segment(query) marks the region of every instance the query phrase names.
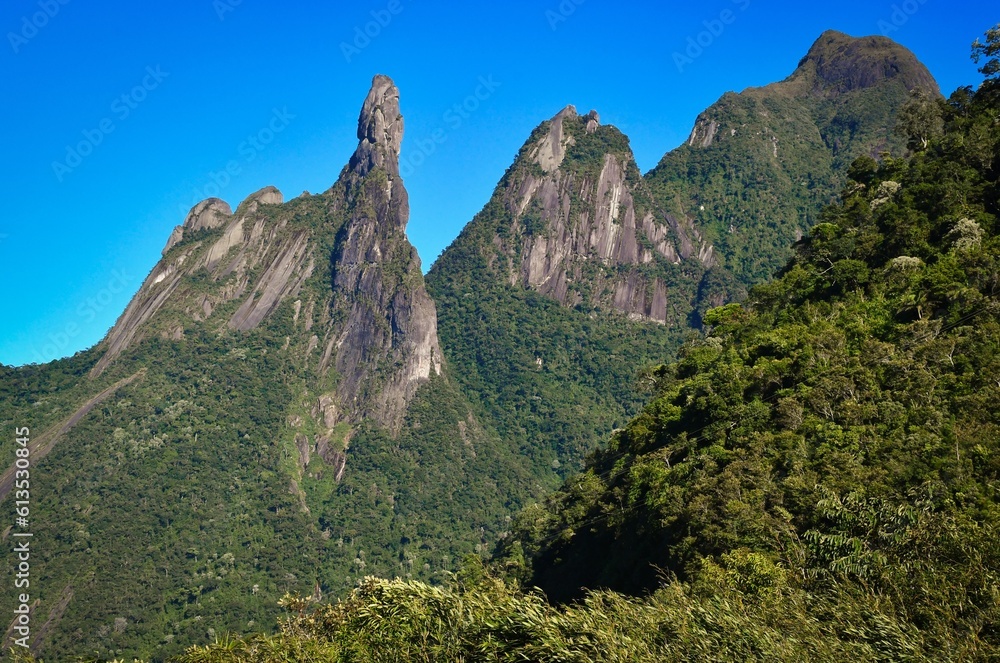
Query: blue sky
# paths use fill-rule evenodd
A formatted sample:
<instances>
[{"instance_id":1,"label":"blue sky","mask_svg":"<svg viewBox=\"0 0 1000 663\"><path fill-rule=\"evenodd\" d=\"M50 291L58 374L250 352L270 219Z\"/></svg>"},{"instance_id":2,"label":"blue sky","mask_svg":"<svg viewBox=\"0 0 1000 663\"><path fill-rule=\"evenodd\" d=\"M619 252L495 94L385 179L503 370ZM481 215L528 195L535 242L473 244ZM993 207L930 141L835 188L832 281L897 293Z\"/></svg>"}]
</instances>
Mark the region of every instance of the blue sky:
<instances>
[{"instance_id":1,"label":"blue sky","mask_svg":"<svg viewBox=\"0 0 1000 663\"><path fill-rule=\"evenodd\" d=\"M771 0L713 0L699 3L548 0L460 5L420 0L359 0L349 3L246 0L186 0L122 3L99 0L7 0L0 8L3 151L0 173L9 197L0 220L0 315L0 363L44 362L89 347L101 339L156 262L170 232L197 200L216 194L234 206L248 194L271 183L289 197L328 189L353 151L358 110L375 73L389 74L398 84L406 127L402 158L412 208L408 232L426 268L483 205L531 129L571 102L583 113L592 108L628 135L643 172L685 139L697 114L725 92L784 79L823 30L833 28L855 36L884 33L911 49L927 65L945 92L981 80L968 57L970 42L1000 20L995 3L930 0L800 3Z\"/></svg>"}]
</instances>

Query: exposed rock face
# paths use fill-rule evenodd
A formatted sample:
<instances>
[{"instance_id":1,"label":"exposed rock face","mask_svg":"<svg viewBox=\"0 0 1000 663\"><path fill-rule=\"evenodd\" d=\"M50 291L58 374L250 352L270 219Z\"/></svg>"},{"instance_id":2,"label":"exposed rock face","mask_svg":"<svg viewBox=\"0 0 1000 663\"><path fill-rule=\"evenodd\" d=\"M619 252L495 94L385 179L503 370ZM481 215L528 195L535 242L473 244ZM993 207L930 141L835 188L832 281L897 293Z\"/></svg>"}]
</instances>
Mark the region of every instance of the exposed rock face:
<instances>
[{"instance_id":1,"label":"exposed rock face","mask_svg":"<svg viewBox=\"0 0 1000 663\"><path fill-rule=\"evenodd\" d=\"M296 295L303 282L312 275L314 262L309 254L308 235L303 232L293 236L291 240L282 244L247 298L228 322L230 328L245 331L252 329L259 325L267 315L271 313L284 298L290 295Z\"/></svg>"},{"instance_id":2,"label":"exposed rock face","mask_svg":"<svg viewBox=\"0 0 1000 663\"><path fill-rule=\"evenodd\" d=\"M299 460L298 466L301 471L306 472L315 453L324 463L331 468L335 481L341 482L346 467L347 453L345 444L341 441L333 440L328 435L318 435L314 443L310 443L308 436L301 434L296 434L294 440Z\"/></svg>"},{"instance_id":3,"label":"exposed rock face","mask_svg":"<svg viewBox=\"0 0 1000 663\"><path fill-rule=\"evenodd\" d=\"M123 352L144 338L156 335L182 342L185 328L199 324L246 333L268 323L284 301L295 337L287 336L284 348L300 366L304 356L307 368L324 376L334 370L338 379L335 391L324 395L313 419L328 432L341 423L356 424L368 418L398 433L409 402L421 384L443 369L435 307L424 287L419 257L404 234L409 212L407 193L399 176L398 158L403 129L398 90L388 77L375 76L357 123L359 144L339 182L324 194L284 206L281 192L270 186L248 196L234 212L222 200L210 199L197 204L170 237L162 260L157 264L105 340L105 352L91 373L98 376ZM320 245L334 246L332 255L319 253ZM343 473L343 457L330 462ZM190 241L179 247L186 233L197 233ZM309 214L322 216L320 220L302 221ZM295 212L306 204L310 214ZM330 271L315 269L329 263Z\"/></svg>"},{"instance_id":4,"label":"exposed rock face","mask_svg":"<svg viewBox=\"0 0 1000 663\"><path fill-rule=\"evenodd\" d=\"M807 81L812 84L813 93L826 95L873 87L890 80L900 80L909 90L920 88L938 94L939 89L935 80L923 64L907 49L884 36L872 36L856 38L830 29L822 34L799 64L795 72L786 82Z\"/></svg>"},{"instance_id":5,"label":"exposed rock face","mask_svg":"<svg viewBox=\"0 0 1000 663\"><path fill-rule=\"evenodd\" d=\"M567 147L575 143L575 139L571 136L566 136L563 131L563 121L567 118L574 120L578 117L574 105L568 105L551 119L548 133L535 145L531 156L542 168L545 173L549 174L555 172L561 164Z\"/></svg>"},{"instance_id":6,"label":"exposed rock face","mask_svg":"<svg viewBox=\"0 0 1000 663\"><path fill-rule=\"evenodd\" d=\"M718 131L719 125L717 121L703 117L699 117L696 122L687 142L688 146L695 146L705 148L711 145Z\"/></svg>"},{"instance_id":7,"label":"exposed rock face","mask_svg":"<svg viewBox=\"0 0 1000 663\"><path fill-rule=\"evenodd\" d=\"M357 136L359 140L359 145L350 162L350 169L359 176L363 177L375 168L380 168L392 175L398 175L398 159L403 131L403 120L399 107L399 91L388 76L378 75L373 80L372 86L365 101L359 118Z\"/></svg>"},{"instance_id":8,"label":"exposed rock face","mask_svg":"<svg viewBox=\"0 0 1000 663\"><path fill-rule=\"evenodd\" d=\"M547 130L521 151L527 157L515 166L515 171L502 195L511 220L509 235L514 243L497 238L496 245L508 258L510 284L521 283L572 307L588 298L587 304L605 304L631 316L666 322L669 296L664 281L647 270L644 275L630 268L653 264L676 264L689 260L708 268L715 262L711 246L706 244L694 228L653 207L624 138L612 127L601 127L595 110L581 118L570 105L550 120ZM567 156L587 141L585 158L591 159L594 146L604 150L599 162L582 166L568 163ZM618 149L604 147L620 142L625 147Z\"/></svg>"},{"instance_id":9,"label":"exposed rock face","mask_svg":"<svg viewBox=\"0 0 1000 663\"><path fill-rule=\"evenodd\" d=\"M441 371L442 355L438 341L436 308L424 287L419 257L404 233L409 213L407 193L398 174L398 155L403 126L398 104L398 91L389 78L377 75L359 118L359 145L345 177L349 196L355 196L355 203L340 235L334 257L332 317L337 321L327 342L324 370L332 363L341 379L337 391L341 411L350 421L366 413L393 431L400 430L406 406L420 384ZM336 356L330 358L331 343L336 345ZM397 367L389 373L383 367Z\"/></svg>"},{"instance_id":10,"label":"exposed rock face","mask_svg":"<svg viewBox=\"0 0 1000 663\"><path fill-rule=\"evenodd\" d=\"M183 238L183 226L175 226L161 254L165 256L168 251L174 246L181 242Z\"/></svg>"},{"instance_id":11,"label":"exposed rock face","mask_svg":"<svg viewBox=\"0 0 1000 663\"><path fill-rule=\"evenodd\" d=\"M232 215L232 210L227 203L217 198L210 198L199 203L190 211L183 224L183 228L193 231L215 228L224 224Z\"/></svg>"},{"instance_id":12,"label":"exposed rock face","mask_svg":"<svg viewBox=\"0 0 1000 663\"><path fill-rule=\"evenodd\" d=\"M287 220L272 224L260 211L260 204L281 204L281 194L272 186L250 195L232 215L228 205L215 198L195 205L180 231L219 230L222 234L213 241L210 235L205 242L195 242L176 255L166 255L179 241L177 229L172 234L163 258L152 271L106 338L107 349L92 371L93 376L99 375L123 352L136 342L157 332L166 338L179 339L184 327L177 324L179 318L199 322L207 320L219 304L238 299L245 300L229 321L230 328L246 331L258 325L276 306L284 296L295 293L314 271L315 259L306 249L307 239L304 233L286 233ZM209 279L219 285L208 295L197 293L190 286L190 278L207 271ZM158 325L153 319L162 310L170 311ZM260 277L254 280L254 275L262 265L267 265Z\"/></svg>"},{"instance_id":13,"label":"exposed rock face","mask_svg":"<svg viewBox=\"0 0 1000 663\"><path fill-rule=\"evenodd\" d=\"M332 467L335 481L340 482L343 476L346 464L346 452L342 449L332 445L327 437L321 436L318 440L316 446L316 452L322 459L324 463Z\"/></svg>"},{"instance_id":14,"label":"exposed rock face","mask_svg":"<svg viewBox=\"0 0 1000 663\"><path fill-rule=\"evenodd\" d=\"M164 257L168 251L183 240L185 229L190 232L218 227L225 224L232 215L231 206L217 198L210 198L197 204L188 214L183 224L174 228L162 253Z\"/></svg>"},{"instance_id":15,"label":"exposed rock face","mask_svg":"<svg viewBox=\"0 0 1000 663\"><path fill-rule=\"evenodd\" d=\"M299 464L301 469L305 470L311 461L312 445L310 445L308 436L301 434L297 434L294 439L296 447L299 453Z\"/></svg>"}]
</instances>

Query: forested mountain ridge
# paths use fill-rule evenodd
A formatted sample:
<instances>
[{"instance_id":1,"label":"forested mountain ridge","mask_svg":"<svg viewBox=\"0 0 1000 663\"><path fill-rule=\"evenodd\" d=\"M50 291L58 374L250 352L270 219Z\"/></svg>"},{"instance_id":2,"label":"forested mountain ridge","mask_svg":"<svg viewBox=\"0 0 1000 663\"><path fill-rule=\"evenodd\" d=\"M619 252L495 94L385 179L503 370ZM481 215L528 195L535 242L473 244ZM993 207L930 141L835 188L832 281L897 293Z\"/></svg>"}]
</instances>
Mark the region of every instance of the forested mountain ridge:
<instances>
[{"instance_id":1,"label":"forested mountain ridge","mask_svg":"<svg viewBox=\"0 0 1000 663\"><path fill-rule=\"evenodd\" d=\"M649 398L635 383L662 389L664 376L642 370L670 359L709 308L741 297L742 288L694 219L668 210L650 177L641 177L622 132L568 108L533 132L487 204L424 278L406 234L407 198L396 164L403 132L397 90L388 77L376 76L359 118L358 148L330 190L284 202L272 187L253 195L232 211L221 200L204 201L173 234L160 261L106 340L86 353L41 367L5 368L0 421L32 423L38 473L51 487L34 507L37 536L48 541L39 554L35 619L48 624L32 647L50 660L85 653L168 658L189 644L270 624L280 595L343 596L369 574L406 578L406 586L365 582L360 594L403 591L445 602L452 597L518 606L523 597L473 571L458 594L421 583L444 585L463 556L489 550L521 506L580 469L583 460L611 430L624 426ZM514 530L523 562L512 546L506 562L518 578L544 572L545 538L533 540L522 519ZM554 611L532 596L522 617L548 619ZM643 606L608 595L624 614ZM890 134L889 113L871 131ZM855 75L849 66L827 77Z\"/></svg>"},{"instance_id":2,"label":"forested mountain ridge","mask_svg":"<svg viewBox=\"0 0 1000 663\"><path fill-rule=\"evenodd\" d=\"M927 112L927 126L941 125L943 132L909 160L860 158L852 164L841 204L828 208L776 280L753 289L745 305L731 304L707 313L708 335L683 347L677 362L657 369L657 397L558 493L520 515L500 557L557 600L577 597L583 588L607 587L633 593L653 590L666 573L694 583L721 563L757 553L814 592L843 581L884 596L900 619L938 630L926 636L962 640L964 632L987 636L991 647L997 610L1000 496L997 492L1000 421L992 404L1000 397L1000 227L1000 88L994 78L977 91L965 87Z\"/></svg>"},{"instance_id":3,"label":"forested mountain ridge","mask_svg":"<svg viewBox=\"0 0 1000 663\"><path fill-rule=\"evenodd\" d=\"M570 105L532 131L485 205L429 270L426 284L438 306L441 341L465 393L506 439L512 440L541 467L551 463L559 474L578 469L583 456L638 410L646 396L634 389L644 368L670 358L684 335L700 327L700 317L708 308L744 298L747 287L767 279L784 261L797 232L813 225L823 207L832 201L854 157L886 150L900 156L906 141L892 130L912 88L938 90L933 78L908 50L883 37L852 38L832 31L822 34L788 80L762 88L727 94L697 121L690 143L668 153L654 170L641 176L626 137L614 127L601 125L596 110L580 116ZM713 215L735 207L754 210L735 234L720 234ZM791 187L807 169L810 186Z\"/></svg>"},{"instance_id":4,"label":"forested mountain ridge","mask_svg":"<svg viewBox=\"0 0 1000 663\"><path fill-rule=\"evenodd\" d=\"M544 480L477 418L444 363L436 331L436 307L424 288L419 259L404 234L409 208L397 165L402 126L397 89L389 78L376 76L359 116L358 148L329 191L284 202L271 187L250 196L233 212L219 199L197 204L107 338L92 350L46 365L4 369L0 419L10 425L30 424L34 481L45 484L32 505L34 541L46 541L33 554L33 650L53 660L95 652L105 657L124 652L161 659L206 636L272 622L285 592L342 593L367 572L431 579L454 567L457 558L489 547L516 505L540 492Z\"/></svg>"},{"instance_id":5,"label":"forested mountain ridge","mask_svg":"<svg viewBox=\"0 0 1000 663\"><path fill-rule=\"evenodd\" d=\"M835 200L849 164L862 153L876 158L884 151L900 157L906 142L892 131L897 114L912 92L918 91L932 98L940 95L935 79L910 51L887 38L878 36L855 38L829 30L816 41L788 79L765 86L727 93L698 117L687 143L666 154L659 164L646 175L649 186L667 210L691 223L714 247L719 260L747 288L766 279L789 258L787 247L817 222L822 207Z\"/></svg>"},{"instance_id":6,"label":"forested mountain ridge","mask_svg":"<svg viewBox=\"0 0 1000 663\"><path fill-rule=\"evenodd\" d=\"M656 370L655 396L644 409L555 494L521 513L488 569L474 559L444 587L369 577L343 601L311 608L308 601L288 598L289 615L275 636L258 635L187 651L183 662L271 661L279 654L314 661L689 661L996 660L1000 647L1000 493L1000 416L994 406L1000 396L1000 49L1000 25L973 52L985 58L986 83L924 106L906 138L919 149L910 159L856 159L839 203L826 209L774 282L753 289L747 302L715 308L706 314L707 335L684 345L678 361ZM579 600L555 607L541 593L519 589L519 580L542 586L550 598Z\"/></svg>"},{"instance_id":7,"label":"forested mountain ridge","mask_svg":"<svg viewBox=\"0 0 1000 663\"><path fill-rule=\"evenodd\" d=\"M601 126L595 112L580 117L571 105L534 130L497 186L489 202L434 264L427 276L428 289L438 304L441 340L458 381L500 432L540 466L552 465L553 476L577 469L584 454L596 445L601 435L622 423L642 402L634 387L639 369L669 353L686 330L700 281L711 263L711 250L669 217L660 216L635 164L626 136L612 126Z\"/></svg>"}]
</instances>

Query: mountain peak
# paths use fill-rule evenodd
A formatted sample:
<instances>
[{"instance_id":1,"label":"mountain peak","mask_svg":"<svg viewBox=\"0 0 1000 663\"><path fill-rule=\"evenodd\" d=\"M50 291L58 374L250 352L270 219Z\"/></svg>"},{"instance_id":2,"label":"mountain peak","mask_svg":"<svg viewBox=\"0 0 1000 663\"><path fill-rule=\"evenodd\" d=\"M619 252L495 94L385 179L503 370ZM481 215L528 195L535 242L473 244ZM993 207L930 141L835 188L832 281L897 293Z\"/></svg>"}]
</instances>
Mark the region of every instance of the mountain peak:
<instances>
[{"instance_id":1,"label":"mountain peak","mask_svg":"<svg viewBox=\"0 0 1000 663\"><path fill-rule=\"evenodd\" d=\"M810 85L812 93L823 95L873 87L892 79L899 79L909 90L919 87L939 94L939 89L932 75L913 53L901 45L884 36L868 36L855 38L835 30L826 30L813 44L794 72L785 82Z\"/></svg>"},{"instance_id":2,"label":"mountain peak","mask_svg":"<svg viewBox=\"0 0 1000 663\"><path fill-rule=\"evenodd\" d=\"M194 231L202 229L210 229L223 225L232 214L232 209L226 202L218 198L209 198L197 204L193 207L183 222L183 228Z\"/></svg>"},{"instance_id":3,"label":"mountain peak","mask_svg":"<svg viewBox=\"0 0 1000 663\"><path fill-rule=\"evenodd\" d=\"M616 310L633 318L673 324L678 322L674 309L668 306L667 275L676 272L681 261L692 259L693 270L714 265L713 249L689 224L663 212L653 204L636 165L627 137L612 125L602 125L595 109L581 116L573 105L567 105L549 120L540 124L521 148L513 166L493 194L501 200L503 212L494 221L495 240L484 249L488 262L498 265L501 280L513 285L520 284L567 306ZM499 250L500 261L491 256Z\"/></svg>"},{"instance_id":4,"label":"mountain peak","mask_svg":"<svg viewBox=\"0 0 1000 663\"><path fill-rule=\"evenodd\" d=\"M854 37L831 29L821 34L787 79L761 87L750 87L738 93L728 92L699 116L686 144L665 156L647 179L654 194L674 212L692 220L714 239L729 271L746 286L766 280L785 264L791 252L774 249L790 245L819 220L819 209L837 197L850 162L861 155L902 154L906 142L894 132L897 116L915 88L938 95L938 86L925 66L906 48L883 36ZM725 164L744 163L737 173ZM718 188L708 182L732 182Z\"/></svg>"},{"instance_id":5,"label":"mountain peak","mask_svg":"<svg viewBox=\"0 0 1000 663\"><path fill-rule=\"evenodd\" d=\"M548 131L537 143L531 155L532 159L547 173L554 172L560 165L564 156L567 143L572 145L573 139L566 136L563 127L564 120L573 120L577 118L576 108L572 105L567 105L550 120Z\"/></svg>"},{"instance_id":6,"label":"mountain peak","mask_svg":"<svg viewBox=\"0 0 1000 663\"><path fill-rule=\"evenodd\" d=\"M577 115L576 107L572 104L568 104L551 119L554 121L557 119L568 118L575 118Z\"/></svg>"},{"instance_id":7,"label":"mountain peak","mask_svg":"<svg viewBox=\"0 0 1000 663\"><path fill-rule=\"evenodd\" d=\"M362 177L375 168L383 168L392 174L398 174L398 159L403 132L403 120L399 107L399 91L390 77L378 73L373 79L371 87L362 107L359 117L357 134L359 145L350 162L350 168Z\"/></svg>"}]
</instances>

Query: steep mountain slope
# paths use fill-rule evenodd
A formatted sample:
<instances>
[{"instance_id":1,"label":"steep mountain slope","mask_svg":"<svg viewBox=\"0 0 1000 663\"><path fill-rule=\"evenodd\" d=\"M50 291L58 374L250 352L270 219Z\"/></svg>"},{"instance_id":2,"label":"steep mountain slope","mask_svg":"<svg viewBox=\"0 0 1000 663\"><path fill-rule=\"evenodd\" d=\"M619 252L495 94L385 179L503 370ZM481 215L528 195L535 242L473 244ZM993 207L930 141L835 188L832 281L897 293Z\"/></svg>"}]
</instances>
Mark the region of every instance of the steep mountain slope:
<instances>
[{"instance_id":1,"label":"steep mountain slope","mask_svg":"<svg viewBox=\"0 0 1000 663\"><path fill-rule=\"evenodd\" d=\"M559 473L577 468L584 454L640 404L642 396L633 389L640 368L669 354L688 326L688 318L712 264L712 251L693 230L657 209L638 171L626 137L613 127L600 126L595 112L581 117L569 106L533 131L486 205L432 267L426 282L439 308L441 340L458 379L505 439L514 440L540 467L550 464Z\"/></svg>"},{"instance_id":2,"label":"steep mountain slope","mask_svg":"<svg viewBox=\"0 0 1000 663\"><path fill-rule=\"evenodd\" d=\"M330 191L285 202L271 186L249 197L233 211L219 199L201 202L172 234L160 260L105 340L87 353L42 367L5 368L0 419L6 426L30 426L34 493L31 511L33 623L37 626L33 648L51 660L96 652L163 657L211 634L271 621L284 592L342 593L368 572L432 579L453 568L456 560L489 545L513 507L540 489L523 459L510 452L490 428L480 423L444 364L437 336L435 306L424 288L419 259L404 234L409 208L396 163L403 132L397 90L388 77L376 77L359 117L358 148ZM2 604L13 611L9 592Z\"/></svg>"},{"instance_id":3,"label":"steep mountain slope","mask_svg":"<svg viewBox=\"0 0 1000 663\"><path fill-rule=\"evenodd\" d=\"M439 307L442 340L464 389L506 439L519 440L524 453L565 470L578 468L581 457L640 407L643 396L632 388L644 367L670 358L682 338L708 308L743 298L746 287L764 280L788 258L787 246L812 224L838 191L848 164L858 154L890 149L900 152L905 141L893 134L896 115L912 88L937 89L928 72L905 49L884 38L855 39L831 31L820 37L789 80L725 97L699 118L689 144L667 154L659 166L642 178L625 137L614 127L600 125L596 111L580 117L571 105L537 128L519 152L488 203L432 267L426 282Z\"/></svg>"},{"instance_id":4,"label":"steep mountain slope","mask_svg":"<svg viewBox=\"0 0 1000 663\"><path fill-rule=\"evenodd\" d=\"M396 88L387 77L377 77L361 111L358 130L359 146L334 189L316 200L299 199L282 208L282 194L270 186L248 197L233 214L223 201L211 198L196 206L170 237L163 256L101 346L105 351L91 373L97 377L137 340L154 335L180 340L188 324L206 323L211 327L223 324L230 330L245 332L257 328L285 303L295 309L286 349L301 352L302 361L322 377L334 370L338 383L324 407L324 422L329 429L341 422L355 424L370 417L397 433L409 399L431 373L440 374L441 353L436 334L436 311L423 286L419 259L403 233L409 212L407 196L398 173L398 154L403 131ZM319 265L322 278L311 279Z\"/></svg>"},{"instance_id":5,"label":"steep mountain slope","mask_svg":"<svg viewBox=\"0 0 1000 663\"><path fill-rule=\"evenodd\" d=\"M580 467L583 458L613 429L624 425L648 397L634 388L645 367L669 358L709 307L740 298L741 286L719 259L712 228L677 202L685 178L662 169L641 178L623 134L569 107L533 132L485 207L423 279L417 254L404 236L409 207L396 162L403 133L397 90L389 79L376 76L359 118L358 147L331 190L287 201L269 186L232 209L221 200L203 201L171 235L161 259L104 342L83 354L42 367L2 368L0 423L32 426L33 471L41 484L32 509L35 623L45 623L33 646L51 659L86 653L164 656L228 630L245 631L269 620L282 593L341 595L371 573L438 582L467 554L487 550L522 503ZM865 111L887 103L857 135L888 136L898 87L890 73L902 65L893 48L862 47L846 60L817 58L785 89L793 109L816 127L813 111L840 113L851 98ZM798 157L836 162L849 148L806 141ZM703 189L725 201L746 182L738 177ZM726 158L754 161L759 141L728 150ZM761 205L785 190L769 183L754 190ZM528 558L544 561L543 543L526 535ZM808 217L824 200L818 194L795 207Z\"/></svg>"},{"instance_id":6,"label":"steep mountain slope","mask_svg":"<svg viewBox=\"0 0 1000 663\"><path fill-rule=\"evenodd\" d=\"M704 244L693 228L682 228L676 219L658 212L641 178L625 136L613 127L600 126L596 112L580 117L570 105L535 131L502 182L495 202L501 206L499 218L491 218L496 254L488 258L500 277L546 295L567 306L599 307L621 311L634 318L684 325L688 291L678 296L668 286L683 259L705 267L712 265L712 248Z\"/></svg>"},{"instance_id":7,"label":"steep mountain slope","mask_svg":"<svg viewBox=\"0 0 1000 663\"><path fill-rule=\"evenodd\" d=\"M726 95L698 117L687 144L668 153L646 177L650 188L667 209L697 227L729 270L747 287L765 280L788 259L787 246L815 224L821 207L833 201L843 183L847 165L862 154L878 157L884 150L901 156L906 142L892 131L897 113L913 89L939 96L937 85L928 71L908 50L884 37L855 38L830 30L819 37L791 75L785 81Z\"/></svg>"},{"instance_id":8,"label":"steep mountain slope","mask_svg":"<svg viewBox=\"0 0 1000 663\"><path fill-rule=\"evenodd\" d=\"M610 587L632 593L650 591L672 574L694 583L734 578L756 592L783 576L814 595L846 588L920 631L924 646L962 659L996 654L1000 551L998 468L1000 421L994 404L1000 396L1000 226L999 98L992 86L973 95L965 88L934 108L944 119L945 135L909 162L887 158L879 165L865 156L856 162L841 205L828 209L775 283L753 289L746 308L733 304L708 312L709 335L685 346L677 363L658 370L657 397L555 496L521 514L503 547L505 562L528 573L523 577L559 600L578 596L584 588Z\"/></svg>"},{"instance_id":9,"label":"steep mountain slope","mask_svg":"<svg viewBox=\"0 0 1000 663\"><path fill-rule=\"evenodd\" d=\"M684 346L680 361L657 370L656 396L643 411L556 494L519 516L494 569L539 583L556 597L583 599L557 606L472 562L443 588L412 581L368 578L342 602L315 607L295 599L276 637L258 635L188 650L183 663L277 660L369 661L428 660L667 662L693 661L995 661L1000 653L1000 493L1000 418L995 407L1000 387L1000 35L999 25L973 51L989 59L981 71L992 78L976 91L967 87L928 108L926 118L943 133L911 160L859 158L839 204L827 210L775 282L754 289L746 306L731 304L707 312L708 334ZM580 590L611 585L647 596Z\"/></svg>"}]
</instances>

